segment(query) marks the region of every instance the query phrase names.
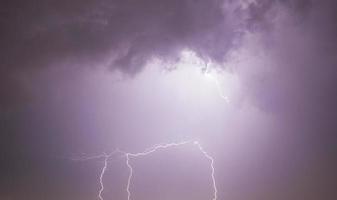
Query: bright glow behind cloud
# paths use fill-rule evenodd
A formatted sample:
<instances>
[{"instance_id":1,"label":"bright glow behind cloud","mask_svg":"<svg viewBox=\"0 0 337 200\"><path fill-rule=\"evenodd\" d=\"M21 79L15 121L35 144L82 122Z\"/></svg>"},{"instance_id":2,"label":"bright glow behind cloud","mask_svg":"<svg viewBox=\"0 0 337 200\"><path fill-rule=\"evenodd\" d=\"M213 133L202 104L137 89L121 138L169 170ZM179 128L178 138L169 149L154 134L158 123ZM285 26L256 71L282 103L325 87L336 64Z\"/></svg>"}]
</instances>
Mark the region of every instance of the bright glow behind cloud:
<instances>
[{"instance_id":1,"label":"bright glow behind cloud","mask_svg":"<svg viewBox=\"0 0 337 200\"><path fill-rule=\"evenodd\" d=\"M148 69L143 72L144 76L150 75L154 79L158 79L159 85L175 94L179 98L190 99L191 103L194 101L199 101L205 104L219 103L218 101L222 99L225 103L229 103L231 98L235 98L240 85L238 79L235 75L223 70L218 66L212 63L207 63L191 51L186 50L181 53L180 61L175 65L175 69L168 72L159 65L164 65L159 61L154 61L148 65Z\"/></svg>"}]
</instances>

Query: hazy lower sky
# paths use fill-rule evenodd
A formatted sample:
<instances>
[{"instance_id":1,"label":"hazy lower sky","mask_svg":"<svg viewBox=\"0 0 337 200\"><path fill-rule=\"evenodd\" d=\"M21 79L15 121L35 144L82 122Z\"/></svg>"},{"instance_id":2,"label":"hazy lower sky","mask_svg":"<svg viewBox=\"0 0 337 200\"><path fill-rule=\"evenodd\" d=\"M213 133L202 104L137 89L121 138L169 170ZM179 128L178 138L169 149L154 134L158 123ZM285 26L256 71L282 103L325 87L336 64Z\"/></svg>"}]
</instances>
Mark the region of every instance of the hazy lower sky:
<instances>
[{"instance_id":1,"label":"hazy lower sky","mask_svg":"<svg viewBox=\"0 0 337 200\"><path fill-rule=\"evenodd\" d=\"M218 192L218 200L318 200L336 200L337 161L335 157L337 152L337 3L332 0L146 0L39 0L33 1L5 0L0 2L0 53L0 200L96 200L100 188L99 176L104 165L104 159L95 159L83 161L77 159L111 152L117 148L132 153L140 152L156 144L197 140L214 160L215 175ZM192 144L158 151L145 157L132 159L131 163L135 171L131 186L132 200L210 200L213 192L209 161ZM111 156L104 178L105 189L101 195L106 199L127 200L126 186L129 173L124 157Z\"/></svg>"}]
</instances>

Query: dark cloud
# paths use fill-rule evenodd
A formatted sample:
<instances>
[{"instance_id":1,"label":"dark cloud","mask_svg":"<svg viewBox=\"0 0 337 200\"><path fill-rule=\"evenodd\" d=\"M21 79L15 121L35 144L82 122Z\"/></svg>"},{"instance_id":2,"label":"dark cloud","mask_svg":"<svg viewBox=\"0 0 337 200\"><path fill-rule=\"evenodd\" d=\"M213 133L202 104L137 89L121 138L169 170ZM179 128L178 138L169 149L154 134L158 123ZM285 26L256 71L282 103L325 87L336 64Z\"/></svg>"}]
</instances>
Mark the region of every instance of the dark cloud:
<instances>
[{"instance_id":1,"label":"dark cloud","mask_svg":"<svg viewBox=\"0 0 337 200\"><path fill-rule=\"evenodd\" d=\"M221 62L225 60L228 50L237 45L243 32L247 30L255 30L264 27L272 27L272 20L275 6L285 6L294 12L302 14L311 7L311 1L298 0L294 1L221 1L217 0L205 1L201 0L167 1L156 1L152 0L136 1L132 0L124 1L93 0L77 1L56 1L52 0L28 2L15 0L17 1L1 1L0 21L2 29L1 34L1 85L13 85L14 89L10 90L1 87L2 100L1 104L5 105L20 98L23 89L17 79L17 71L23 73L52 65L57 66L61 64L94 66L101 65L102 60L107 61L112 69L117 69L130 74L134 74L140 71L150 58L159 57L164 60L176 60L180 51L184 49L191 49L203 58Z\"/></svg>"},{"instance_id":2,"label":"dark cloud","mask_svg":"<svg viewBox=\"0 0 337 200\"><path fill-rule=\"evenodd\" d=\"M11 77L16 75L16 71L29 71L63 63L72 64L99 65L102 60L110 59L110 68L133 74L140 71L150 57L159 57L163 59L176 59L179 52L183 49L191 49L201 55L218 61L223 60L226 52L231 45L236 31L233 22L229 22L222 6L222 2L217 0L207 1L198 0L170 1L156 1L152 0L136 1L132 0L110 1L105 0L93 1L89 0L81 1L56 1L50 0L33 2L17 1L3 1L1 7L2 12L0 16L2 29L1 38L2 43L1 58L1 76L2 85L17 84ZM13 95L9 92L2 89L1 95L12 99Z\"/></svg>"},{"instance_id":3,"label":"dark cloud","mask_svg":"<svg viewBox=\"0 0 337 200\"><path fill-rule=\"evenodd\" d=\"M251 64L252 72L257 76L251 76L244 80L252 83L249 87L259 104L267 110L279 111L293 114L297 113L303 117L314 116L320 113L324 115L329 113L335 115L335 112L330 109L336 106L337 94L334 87L337 79L336 67L337 63L336 56L337 56L336 39L337 30L334 25L337 16L335 11L336 7L336 3L329 1L308 3L305 7L302 3L296 4L274 4L265 14L273 17L268 21L272 26L268 29L256 29L250 33L254 36L245 38L241 48L253 54L251 51L257 50L260 54L253 58L240 67L248 67L247 65ZM305 15L301 15L304 8L306 8ZM259 23L263 23L267 20L263 20ZM253 40L254 45L251 44Z\"/></svg>"}]
</instances>

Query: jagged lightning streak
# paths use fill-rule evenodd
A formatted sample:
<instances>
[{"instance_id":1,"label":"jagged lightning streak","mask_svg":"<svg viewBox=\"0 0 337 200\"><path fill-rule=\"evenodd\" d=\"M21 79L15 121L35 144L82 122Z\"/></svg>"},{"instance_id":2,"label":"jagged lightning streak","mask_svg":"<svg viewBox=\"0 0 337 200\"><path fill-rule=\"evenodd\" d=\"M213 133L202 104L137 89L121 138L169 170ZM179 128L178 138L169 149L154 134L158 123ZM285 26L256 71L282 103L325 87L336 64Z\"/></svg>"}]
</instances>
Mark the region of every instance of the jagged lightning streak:
<instances>
[{"instance_id":1,"label":"jagged lightning streak","mask_svg":"<svg viewBox=\"0 0 337 200\"><path fill-rule=\"evenodd\" d=\"M175 146L178 146L183 145L188 143L190 142L182 142L180 143L159 144L153 147L149 148L142 152L138 153L126 153L126 164L129 169L129 173L126 190L127 194L127 200L130 200L131 198L131 194L130 189L131 181L133 174L133 169L129 162L130 161L130 157L138 157L147 155L152 153L158 150L159 149L163 149Z\"/></svg>"},{"instance_id":2,"label":"jagged lightning streak","mask_svg":"<svg viewBox=\"0 0 337 200\"><path fill-rule=\"evenodd\" d=\"M228 97L223 94L219 81L216 77L211 75L212 74L205 74L212 77L215 83L220 97L226 101L226 103L229 103L229 101Z\"/></svg>"},{"instance_id":3,"label":"jagged lightning streak","mask_svg":"<svg viewBox=\"0 0 337 200\"><path fill-rule=\"evenodd\" d=\"M220 97L221 98L227 102L225 103L230 103L229 98L225 95L224 95L219 81L217 77L212 75L210 72L209 65L208 63L204 64L206 65L205 69L202 71L204 71L204 75L214 81L215 84L219 95Z\"/></svg>"},{"instance_id":4,"label":"jagged lightning streak","mask_svg":"<svg viewBox=\"0 0 337 200\"><path fill-rule=\"evenodd\" d=\"M113 152L109 154L105 153L104 153L100 155L91 156L79 158L74 158L71 160L78 161L86 161L96 159L104 159L104 164L101 171L99 175L99 180L100 186L97 197L100 200L104 200L102 196L102 194L104 190L104 184L103 180L106 170L108 166L108 161L112 155L116 154L117 153L121 153L121 151L117 149Z\"/></svg>"},{"instance_id":5,"label":"jagged lightning streak","mask_svg":"<svg viewBox=\"0 0 337 200\"><path fill-rule=\"evenodd\" d=\"M86 161L96 159L104 159L104 163L101 171L99 177L100 188L96 197L100 200L104 200L102 195L105 187L103 181L105 173L108 167L108 162L112 155L117 153L121 153L126 159L126 163L128 170L129 168L129 173L126 186L127 200L131 200L131 193L130 188L133 175L134 171L132 166L130 163L130 159L132 158L145 156L155 152L160 149L167 149L167 148L180 146L190 144L196 145L200 152L212 163L210 164L211 170L211 174L213 190L213 195L212 200L217 200L217 189L216 185L215 176L214 159L204 150L201 144L197 141L184 141L182 142L174 143L158 144L152 147L145 149L143 152L133 153L124 152L119 150L118 149L111 153L110 154L104 153L100 155L91 156L73 159L71 160L78 161Z\"/></svg>"},{"instance_id":6,"label":"jagged lightning streak","mask_svg":"<svg viewBox=\"0 0 337 200\"><path fill-rule=\"evenodd\" d=\"M215 178L215 172L214 163L214 159L206 152L198 141L194 141L194 144L198 146L199 150L202 152L205 157L211 161L211 174L213 186L214 192L213 196L213 200L217 200L217 190Z\"/></svg>"},{"instance_id":7,"label":"jagged lightning streak","mask_svg":"<svg viewBox=\"0 0 337 200\"><path fill-rule=\"evenodd\" d=\"M108 160L110 157L109 155L105 154L104 155L104 165L101 171L99 179L100 181L100 190L99 188L98 198L101 200L103 200L102 194L104 190L104 187L103 178L108 165Z\"/></svg>"},{"instance_id":8,"label":"jagged lightning streak","mask_svg":"<svg viewBox=\"0 0 337 200\"><path fill-rule=\"evenodd\" d=\"M185 141L183 142L177 143L159 144L145 150L145 151L138 153L127 153L125 154L126 158L126 164L129 170L129 174L126 188L127 196L127 200L131 200L131 196L130 187L133 174L133 169L130 163L130 158L135 157L139 157L148 155L160 149L164 149L172 147L184 145L192 143L192 141ZM195 144L198 148L202 153L205 157L211 161L211 174L213 185L213 189L214 191L212 200L217 200L217 190L214 172L215 174L214 165L214 159L202 148L201 144L197 141L193 141L194 146Z\"/></svg>"}]
</instances>

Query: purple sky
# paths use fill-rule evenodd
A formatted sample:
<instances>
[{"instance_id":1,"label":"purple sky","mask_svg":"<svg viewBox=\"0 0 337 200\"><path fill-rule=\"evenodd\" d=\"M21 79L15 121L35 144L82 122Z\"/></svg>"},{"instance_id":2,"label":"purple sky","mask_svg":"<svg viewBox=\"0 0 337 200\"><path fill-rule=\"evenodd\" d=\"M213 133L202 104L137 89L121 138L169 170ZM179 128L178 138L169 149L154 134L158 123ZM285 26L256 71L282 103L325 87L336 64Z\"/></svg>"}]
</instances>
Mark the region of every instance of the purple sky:
<instances>
[{"instance_id":1,"label":"purple sky","mask_svg":"<svg viewBox=\"0 0 337 200\"><path fill-rule=\"evenodd\" d=\"M103 165L103 159L75 162L73 158L110 152L117 148L130 152L139 152L158 143L166 143L197 139L215 160L218 200L298 200L337 199L337 161L335 157L337 152L337 5L335 0L109 0L39 0L33 1L5 0L0 2L0 52L0 200L92 200L97 198L99 187L98 177ZM132 188L132 200L171 199L207 200L211 198L212 191L208 161L194 148L186 146L154 153L147 157L134 159L132 163L136 171ZM126 200L125 187L128 175L128 170L122 158L115 157L110 159L104 182L106 188L102 196L106 199Z\"/></svg>"}]
</instances>

